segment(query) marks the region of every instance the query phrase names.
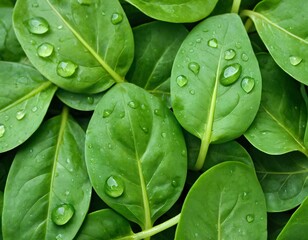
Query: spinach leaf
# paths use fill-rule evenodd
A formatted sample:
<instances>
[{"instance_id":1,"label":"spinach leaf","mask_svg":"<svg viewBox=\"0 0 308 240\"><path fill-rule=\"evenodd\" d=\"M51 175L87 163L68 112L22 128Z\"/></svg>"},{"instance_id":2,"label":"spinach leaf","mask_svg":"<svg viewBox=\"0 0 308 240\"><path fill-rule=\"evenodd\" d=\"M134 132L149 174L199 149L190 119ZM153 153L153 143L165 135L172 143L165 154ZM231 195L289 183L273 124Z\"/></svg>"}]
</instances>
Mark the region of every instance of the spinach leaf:
<instances>
[{"instance_id":1,"label":"spinach leaf","mask_svg":"<svg viewBox=\"0 0 308 240\"><path fill-rule=\"evenodd\" d=\"M304 27L308 25L307 11L308 9L306 0L299 0L295 1L289 0L264 0L259 3L254 10L255 11L246 10L242 12L243 15L248 16L252 19L259 34L270 53L279 66L293 77L304 84L308 84L308 50L307 52L308 44L308 28Z\"/></svg>"},{"instance_id":2,"label":"spinach leaf","mask_svg":"<svg viewBox=\"0 0 308 240\"><path fill-rule=\"evenodd\" d=\"M123 82L126 74L132 62L134 49L132 32L124 12L119 2L115 1L103 0L94 2L72 1L59 1L55 0L41 1L39 3L35 0L20 0L16 3L13 17L14 25L17 37L31 62L43 75L59 86L69 91L88 93L95 93L100 92L108 88L115 82Z\"/></svg>"},{"instance_id":3,"label":"spinach leaf","mask_svg":"<svg viewBox=\"0 0 308 240\"><path fill-rule=\"evenodd\" d=\"M89 174L93 187L100 197L111 207L130 220L139 224L143 230L151 228L155 220L168 210L178 198L182 190L185 180L187 163L185 142L180 127L167 107L158 99L141 88L129 83L123 83L115 86L105 94L98 104L90 121L86 135L86 160Z\"/></svg>"},{"instance_id":4,"label":"spinach leaf","mask_svg":"<svg viewBox=\"0 0 308 240\"><path fill-rule=\"evenodd\" d=\"M171 97L172 105L175 115L182 126L189 132L201 139L201 148L195 168L199 169L202 167L209 144L225 142L236 138L245 132L253 120L257 112L261 96L261 76L257 61L251 47L249 39L240 18L234 14L225 14L222 15L210 17L199 24L192 30L184 41L175 59L172 71L171 80Z\"/></svg>"},{"instance_id":5,"label":"spinach leaf","mask_svg":"<svg viewBox=\"0 0 308 240\"><path fill-rule=\"evenodd\" d=\"M4 152L14 148L27 140L37 129L41 123L47 111L48 107L55 92L57 87L47 80L36 70L23 64L4 62L0 62L0 79L1 83L0 110L0 152Z\"/></svg>"},{"instance_id":6,"label":"spinach leaf","mask_svg":"<svg viewBox=\"0 0 308 240\"><path fill-rule=\"evenodd\" d=\"M245 132L245 136L249 141L253 145L260 150L269 154L281 154L298 150L308 155L307 147L304 138L307 121L307 108L304 100L301 94L299 83L294 80L278 67L269 54L263 54L258 56L260 66L263 80L262 96L261 105L257 115L249 129Z\"/></svg>"},{"instance_id":7,"label":"spinach leaf","mask_svg":"<svg viewBox=\"0 0 308 240\"><path fill-rule=\"evenodd\" d=\"M202 240L211 239L254 239L259 240L266 239L267 234L266 227L266 207L264 197L260 186L252 168L242 163L234 162L224 162L213 167L201 175L189 191L185 200L176 233L175 240L186 239L198 239Z\"/></svg>"},{"instance_id":8,"label":"spinach leaf","mask_svg":"<svg viewBox=\"0 0 308 240\"><path fill-rule=\"evenodd\" d=\"M32 239L71 239L75 236L85 217L89 205L91 193L91 185L88 177L84 160L84 132L76 122L68 115L68 111L65 109L61 116L57 116L44 123L40 128L20 150L17 154L10 170L4 194L3 225L3 235L6 240L15 239L25 240Z\"/></svg>"}]
</instances>

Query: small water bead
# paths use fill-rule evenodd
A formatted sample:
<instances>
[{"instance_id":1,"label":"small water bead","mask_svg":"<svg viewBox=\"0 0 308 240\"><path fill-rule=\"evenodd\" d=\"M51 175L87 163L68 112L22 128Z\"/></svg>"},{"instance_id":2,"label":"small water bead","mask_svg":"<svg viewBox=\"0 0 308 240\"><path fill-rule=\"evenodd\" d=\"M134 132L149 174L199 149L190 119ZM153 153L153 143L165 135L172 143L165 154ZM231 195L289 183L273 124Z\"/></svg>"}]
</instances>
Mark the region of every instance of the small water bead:
<instances>
[{"instance_id":1,"label":"small water bead","mask_svg":"<svg viewBox=\"0 0 308 240\"><path fill-rule=\"evenodd\" d=\"M92 0L77 0L79 4L84 5L90 5L92 2Z\"/></svg>"},{"instance_id":2,"label":"small water bead","mask_svg":"<svg viewBox=\"0 0 308 240\"><path fill-rule=\"evenodd\" d=\"M236 48L241 49L242 46L240 42L236 42L235 44Z\"/></svg>"},{"instance_id":3,"label":"small water bead","mask_svg":"<svg viewBox=\"0 0 308 240\"><path fill-rule=\"evenodd\" d=\"M191 90L188 92L192 95L195 95L195 90L191 89L193 90Z\"/></svg>"},{"instance_id":4,"label":"small water bead","mask_svg":"<svg viewBox=\"0 0 308 240\"><path fill-rule=\"evenodd\" d=\"M119 115L122 120L125 116L125 112L121 112Z\"/></svg>"},{"instance_id":5,"label":"small water bead","mask_svg":"<svg viewBox=\"0 0 308 240\"><path fill-rule=\"evenodd\" d=\"M109 196L115 198L119 197L123 194L124 190L124 183L122 179L120 177L116 176L110 176L106 181L104 189L105 193Z\"/></svg>"},{"instance_id":6,"label":"small water bead","mask_svg":"<svg viewBox=\"0 0 308 240\"><path fill-rule=\"evenodd\" d=\"M150 130L146 127L145 126L141 127L141 128L144 133L148 133L149 131Z\"/></svg>"},{"instance_id":7,"label":"small water bead","mask_svg":"<svg viewBox=\"0 0 308 240\"><path fill-rule=\"evenodd\" d=\"M103 118L106 118L110 116L112 112L112 110L108 109L106 109L104 110L102 116L103 114Z\"/></svg>"},{"instance_id":8,"label":"small water bead","mask_svg":"<svg viewBox=\"0 0 308 240\"><path fill-rule=\"evenodd\" d=\"M88 96L87 98L87 102L90 104L93 104L94 102L94 98L92 96Z\"/></svg>"},{"instance_id":9,"label":"small water bead","mask_svg":"<svg viewBox=\"0 0 308 240\"><path fill-rule=\"evenodd\" d=\"M33 2L32 7L35 8L39 7L39 4L38 3L34 3Z\"/></svg>"},{"instance_id":10,"label":"small water bead","mask_svg":"<svg viewBox=\"0 0 308 240\"><path fill-rule=\"evenodd\" d=\"M62 30L63 29L63 25L59 25L57 28L57 29Z\"/></svg>"},{"instance_id":11,"label":"small water bead","mask_svg":"<svg viewBox=\"0 0 308 240\"><path fill-rule=\"evenodd\" d=\"M291 64L291 65L295 66L299 65L302 61L302 58L301 58L297 56L291 56L290 55L289 60Z\"/></svg>"},{"instance_id":12,"label":"small water bead","mask_svg":"<svg viewBox=\"0 0 308 240\"><path fill-rule=\"evenodd\" d=\"M189 70L191 71L196 75L199 73L200 69L200 65L198 63L194 62L190 62L188 66Z\"/></svg>"},{"instance_id":13,"label":"small water bead","mask_svg":"<svg viewBox=\"0 0 308 240\"><path fill-rule=\"evenodd\" d=\"M241 58L243 61L247 62L249 59L248 55L244 53L242 53Z\"/></svg>"},{"instance_id":14,"label":"small water bead","mask_svg":"<svg viewBox=\"0 0 308 240\"><path fill-rule=\"evenodd\" d=\"M79 67L76 64L70 61L61 61L57 66L57 72L59 76L64 77L70 77L77 71L75 70Z\"/></svg>"},{"instance_id":15,"label":"small water bead","mask_svg":"<svg viewBox=\"0 0 308 240\"><path fill-rule=\"evenodd\" d=\"M167 134L164 132L162 132L161 135L163 138L166 138Z\"/></svg>"},{"instance_id":16,"label":"small water bead","mask_svg":"<svg viewBox=\"0 0 308 240\"><path fill-rule=\"evenodd\" d=\"M18 111L15 116L16 116L17 121L18 120L22 120L25 116L26 114L24 110L20 110L22 111Z\"/></svg>"},{"instance_id":17,"label":"small water bead","mask_svg":"<svg viewBox=\"0 0 308 240\"><path fill-rule=\"evenodd\" d=\"M123 18L123 15L120 13L113 13L111 17L111 20L112 24L116 25L122 22Z\"/></svg>"},{"instance_id":18,"label":"small water bead","mask_svg":"<svg viewBox=\"0 0 308 240\"><path fill-rule=\"evenodd\" d=\"M129 103L128 101L128 106L133 109L134 109L138 108L138 104L134 101L130 101Z\"/></svg>"},{"instance_id":19,"label":"small water bead","mask_svg":"<svg viewBox=\"0 0 308 240\"><path fill-rule=\"evenodd\" d=\"M58 234L56 237L56 240L63 240L63 235L62 234Z\"/></svg>"},{"instance_id":20,"label":"small water bead","mask_svg":"<svg viewBox=\"0 0 308 240\"><path fill-rule=\"evenodd\" d=\"M5 132L5 126L2 124L0 124L0 138L4 136Z\"/></svg>"},{"instance_id":21,"label":"small water bead","mask_svg":"<svg viewBox=\"0 0 308 240\"><path fill-rule=\"evenodd\" d=\"M197 38L196 41L197 43L201 43L202 39L203 38Z\"/></svg>"},{"instance_id":22,"label":"small water bead","mask_svg":"<svg viewBox=\"0 0 308 240\"><path fill-rule=\"evenodd\" d=\"M38 109L37 105L36 107L35 105L31 110L32 112L36 112Z\"/></svg>"},{"instance_id":23,"label":"small water bead","mask_svg":"<svg viewBox=\"0 0 308 240\"><path fill-rule=\"evenodd\" d=\"M250 93L254 87L255 84L255 80L253 78L249 77L244 77L241 82L241 86L243 90L247 93Z\"/></svg>"},{"instance_id":24,"label":"small water bead","mask_svg":"<svg viewBox=\"0 0 308 240\"><path fill-rule=\"evenodd\" d=\"M237 63L233 63L235 64L228 65L224 68L221 74L220 79L220 83L225 86L227 86L232 84L237 81L240 75L241 75L242 69L241 65Z\"/></svg>"},{"instance_id":25,"label":"small water bead","mask_svg":"<svg viewBox=\"0 0 308 240\"><path fill-rule=\"evenodd\" d=\"M73 216L75 211L73 206L70 204L61 204L53 209L51 214L51 218L53 222L57 225L65 225Z\"/></svg>"},{"instance_id":26,"label":"small water bead","mask_svg":"<svg viewBox=\"0 0 308 240\"><path fill-rule=\"evenodd\" d=\"M32 18L26 21L25 23L29 31L34 34L43 34L49 31L49 25L48 23L44 18L40 17L34 17L36 18Z\"/></svg>"},{"instance_id":27,"label":"small water bead","mask_svg":"<svg viewBox=\"0 0 308 240\"><path fill-rule=\"evenodd\" d=\"M54 49L53 45L52 45L48 43L44 43L40 45L37 49L37 54L41 57L45 58L51 56L52 52L53 54Z\"/></svg>"},{"instance_id":28,"label":"small water bead","mask_svg":"<svg viewBox=\"0 0 308 240\"><path fill-rule=\"evenodd\" d=\"M248 223L252 223L253 222L255 217L254 216L253 214L249 214L246 216L246 220Z\"/></svg>"},{"instance_id":29,"label":"small water bead","mask_svg":"<svg viewBox=\"0 0 308 240\"><path fill-rule=\"evenodd\" d=\"M213 48L217 48L218 47L218 43L217 39L213 38L214 39L210 39L208 42L208 46Z\"/></svg>"},{"instance_id":30,"label":"small water bead","mask_svg":"<svg viewBox=\"0 0 308 240\"><path fill-rule=\"evenodd\" d=\"M236 51L233 49L229 49L225 51L224 54L224 58L225 60L229 60L233 59L236 55Z\"/></svg>"},{"instance_id":31,"label":"small water bead","mask_svg":"<svg viewBox=\"0 0 308 240\"><path fill-rule=\"evenodd\" d=\"M187 77L183 75L179 75L176 79L177 84L179 87L183 87L187 85L188 81Z\"/></svg>"}]
</instances>

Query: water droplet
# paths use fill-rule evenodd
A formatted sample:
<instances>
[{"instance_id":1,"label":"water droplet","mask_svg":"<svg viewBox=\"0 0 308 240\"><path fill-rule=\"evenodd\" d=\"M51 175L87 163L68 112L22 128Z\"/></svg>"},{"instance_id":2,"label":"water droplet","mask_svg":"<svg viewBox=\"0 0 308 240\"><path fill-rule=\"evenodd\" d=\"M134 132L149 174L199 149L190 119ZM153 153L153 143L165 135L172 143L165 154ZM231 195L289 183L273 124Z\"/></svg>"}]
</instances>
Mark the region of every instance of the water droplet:
<instances>
[{"instance_id":1,"label":"water droplet","mask_svg":"<svg viewBox=\"0 0 308 240\"><path fill-rule=\"evenodd\" d=\"M56 28L60 30L63 29L63 25L60 25Z\"/></svg>"},{"instance_id":2,"label":"water droplet","mask_svg":"<svg viewBox=\"0 0 308 240\"><path fill-rule=\"evenodd\" d=\"M37 44L36 43L36 41L32 40L30 40L30 44L33 45Z\"/></svg>"},{"instance_id":3,"label":"water droplet","mask_svg":"<svg viewBox=\"0 0 308 240\"><path fill-rule=\"evenodd\" d=\"M0 138L4 136L5 132L5 126L2 124L0 124Z\"/></svg>"},{"instance_id":4,"label":"water droplet","mask_svg":"<svg viewBox=\"0 0 308 240\"><path fill-rule=\"evenodd\" d=\"M289 60L291 64L291 65L295 66L299 65L302 61L302 58L301 58L297 56L291 56L290 55Z\"/></svg>"},{"instance_id":5,"label":"water droplet","mask_svg":"<svg viewBox=\"0 0 308 240\"><path fill-rule=\"evenodd\" d=\"M92 96L88 96L87 98L87 102L90 104L93 104L94 102L94 98Z\"/></svg>"},{"instance_id":6,"label":"water droplet","mask_svg":"<svg viewBox=\"0 0 308 240\"><path fill-rule=\"evenodd\" d=\"M16 114L16 119L18 120L22 120L25 116L26 114L24 110L20 110L22 111L18 111Z\"/></svg>"},{"instance_id":7,"label":"water droplet","mask_svg":"<svg viewBox=\"0 0 308 240\"><path fill-rule=\"evenodd\" d=\"M58 234L56 237L56 240L63 240L63 235L62 234Z\"/></svg>"},{"instance_id":8,"label":"water droplet","mask_svg":"<svg viewBox=\"0 0 308 240\"><path fill-rule=\"evenodd\" d=\"M253 214L249 214L246 216L246 220L248 223L252 223L254 220L254 215Z\"/></svg>"},{"instance_id":9,"label":"water droplet","mask_svg":"<svg viewBox=\"0 0 308 240\"><path fill-rule=\"evenodd\" d=\"M51 218L53 222L57 225L65 225L73 216L75 211L73 206L69 204L61 204L53 209L51 214Z\"/></svg>"},{"instance_id":10,"label":"water droplet","mask_svg":"<svg viewBox=\"0 0 308 240\"><path fill-rule=\"evenodd\" d=\"M179 75L176 79L177 85L180 87L185 87L183 86L187 85L188 81L187 77L183 75Z\"/></svg>"},{"instance_id":11,"label":"water droplet","mask_svg":"<svg viewBox=\"0 0 308 240\"><path fill-rule=\"evenodd\" d=\"M102 118L106 118L110 116L113 111L109 109L105 109L103 112L102 116L104 117Z\"/></svg>"},{"instance_id":12,"label":"water droplet","mask_svg":"<svg viewBox=\"0 0 308 240\"><path fill-rule=\"evenodd\" d=\"M128 102L128 106L133 109L135 109L139 106L138 105L136 102L132 101L129 101L131 102Z\"/></svg>"},{"instance_id":13,"label":"water droplet","mask_svg":"<svg viewBox=\"0 0 308 240\"><path fill-rule=\"evenodd\" d=\"M218 47L218 43L217 39L213 38L214 39L210 39L208 42L208 46L213 48L217 48Z\"/></svg>"},{"instance_id":14,"label":"water droplet","mask_svg":"<svg viewBox=\"0 0 308 240\"><path fill-rule=\"evenodd\" d=\"M57 66L57 72L59 76L64 77L69 77L73 75L78 67L76 64L70 61L61 61Z\"/></svg>"},{"instance_id":15,"label":"water droplet","mask_svg":"<svg viewBox=\"0 0 308 240\"><path fill-rule=\"evenodd\" d=\"M115 198L119 197L123 194L124 190L124 183L122 179L120 177L116 176L111 176L106 180L105 187L105 193L111 197Z\"/></svg>"},{"instance_id":16,"label":"water droplet","mask_svg":"<svg viewBox=\"0 0 308 240\"><path fill-rule=\"evenodd\" d=\"M163 138L166 138L167 134L164 132L162 132L161 135Z\"/></svg>"},{"instance_id":17,"label":"water droplet","mask_svg":"<svg viewBox=\"0 0 308 240\"><path fill-rule=\"evenodd\" d=\"M188 92L192 95L195 95L195 90L191 89L193 90L191 90Z\"/></svg>"},{"instance_id":18,"label":"water droplet","mask_svg":"<svg viewBox=\"0 0 308 240\"><path fill-rule=\"evenodd\" d=\"M172 180L171 184L173 187L177 187L178 186L178 182L176 180Z\"/></svg>"},{"instance_id":19,"label":"water droplet","mask_svg":"<svg viewBox=\"0 0 308 240\"><path fill-rule=\"evenodd\" d=\"M225 51L224 54L224 58L225 60L229 60L233 59L236 55L236 51L233 49L229 49Z\"/></svg>"},{"instance_id":20,"label":"water droplet","mask_svg":"<svg viewBox=\"0 0 308 240\"><path fill-rule=\"evenodd\" d=\"M31 33L36 34L43 34L47 32L48 32L49 28L49 24L48 23L44 18L40 17L35 17L30 19L25 22L26 26Z\"/></svg>"},{"instance_id":21,"label":"water droplet","mask_svg":"<svg viewBox=\"0 0 308 240\"><path fill-rule=\"evenodd\" d=\"M242 196L242 200L244 200L248 199L248 193L247 192L243 192Z\"/></svg>"},{"instance_id":22,"label":"water droplet","mask_svg":"<svg viewBox=\"0 0 308 240\"><path fill-rule=\"evenodd\" d=\"M247 62L249 59L248 55L244 53L242 53L241 58L243 61Z\"/></svg>"},{"instance_id":23,"label":"water droplet","mask_svg":"<svg viewBox=\"0 0 308 240\"><path fill-rule=\"evenodd\" d=\"M123 112L125 111L121 112L119 116L120 116L120 117L122 120L125 116L125 112Z\"/></svg>"},{"instance_id":24,"label":"water droplet","mask_svg":"<svg viewBox=\"0 0 308 240\"><path fill-rule=\"evenodd\" d=\"M36 107L35 105L31 110L32 112L36 112L38 109L37 105Z\"/></svg>"},{"instance_id":25,"label":"water droplet","mask_svg":"<svg viewBox=\"0 0 308 240\"><path fill-rule=\"evenodd\" d=\"M142 127L141 128L144 133L148 133L148 131L149 131L147 127L144 126Z\"/></svg>"},{"instance_id":26,"label":"water droplet","mask_svg":"<svg viewBox=\"0 0 308 240\"><path fill-rule=\"evenodd\" d=\"M190 62L192 63L189 63L188 67L190 71L191 71L195 74L197 75L198 74L200 69L200 65L199 64L195 62Z\"/></svg>"},{"instance_id":27,"label":"water droplet","mask_svg":"<svg viewBox=\"0 0 308 240\"><path fill-rule=\"evenodd\" d=\"M77 0L79 4L84 5L90 5L92 2L92 0Z\"/></svg>"},{"instance_id":28,"label":"water droplet","mask_svg":"<svg viewBox=\"0 0 308 240\"><path fill-rule=\"evenodd\" d=\"M235 44L236 48L241 49L242 46L240 42L236 42Z\"/></svg>"},{"instance_id":29,"label":"water droplet","mask_svg":"<svg viewBox=\"0 0 308 240\"><path fill-rule=\"evenodd\" d=\"M241 86L243 90L247 93L251 92L254 87L255 83L255 80L253 78L249 77L244 77L241 82Z\"/></svg>"},{"instance_id":30,"label":"water droplet","mask_svg":"<svg viewBox=\"0 0 308 240\"><path fill-rule=\"evenodd\" d=\"M228 65L224 68L221 74L220 81L221 84L225 86L231 85L232 84L237 81L240 75L241 75L242 69L241 65L237 63L233 63L235 64Z\"/></svg>"},{"instance_id":31,"label":"water droplet","mask_svg":"<svg viewBox=\"0 0 308 240\"><path fill-rule=\"evenodd\" d=\"M35 8L39 7L39 4L38 3L34 3L33 2L32 7Z\"/></svg>"},{"instance_id":32,"label":"water droplet","mask_svg":"<svg viewBox=\"0 0 308 240\"><path fill-rule=\"evenodd\" d=\"M202 39L201 38L197 38L196 41L197 43L201 43Z\"/></svg>"},{"instance_id":33,"label":"water droplet","mask_svg":"<svg viewBox=\"0 0 308 240\"><path fill-rule=\"evenodd\" d=\"M123 19L123 15L120 13L113 13L111 17L111 20L112 24L116 25L117 24L121 23Z\"/></svg>"},{"instance_id":34,"label":"water droplet","mask_svg":"<svg viewBox=\"0 0 308 240\"><path fill-rule=\"evenodd\" d=\"M8 121L10 117L7 115L5 115L4 120L7 121Z\"/></svg>"},{"instance_id":35,"label":"water droplet","mask_svg":"<svg viewBox=\"0 0 308 240\"><path fill-rule=\"evenodd\" d=\"M53 45L52 45L48 43L44 43L40 45L37 49L37 54L41 57L45 58L50 56L53 52L54 48Z\"/></svg>"}]
</instances>

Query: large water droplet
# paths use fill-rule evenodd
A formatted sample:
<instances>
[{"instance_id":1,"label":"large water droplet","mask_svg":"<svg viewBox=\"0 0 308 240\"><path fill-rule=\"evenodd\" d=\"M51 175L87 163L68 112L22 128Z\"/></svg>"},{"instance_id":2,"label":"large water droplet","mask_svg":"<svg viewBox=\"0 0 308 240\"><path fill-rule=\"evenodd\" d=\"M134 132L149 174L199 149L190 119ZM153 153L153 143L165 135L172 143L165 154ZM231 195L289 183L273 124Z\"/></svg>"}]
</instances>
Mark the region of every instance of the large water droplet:
<instances>
[{"instance_id":1,"label":"large water droplet","mask_svg":"<svg viewBox=\"0 0 308 240\"><path fill-rule=\"evenodd\" d=\"M197 75L198 74L200 69L200 65L199 64L195 62L190 62L192 63L189 63L188 67L190 71L191 71L195 74Z\"/></svg>"},{"instance_id":2,"label":"large water droplet","mask_svg":"<svg viewBox=\"0 0 308 240\"><path fill-rule=\"evenodd\" d=\"M233 63L235 64L228 65L224 68L221 74L220 79L220 83L225 86L227 86L232 84L237 81L240 75L241 75L242 69L241 65L237 63Z\"/></svg>"},{"instance_id":3,"label":"large water droplet","mask_svg":"<svg viewBox=\"0 0 308 240\"><path fill-rule=\"evenodd\" d=\"M183 86L187 85L188 81L187 77L183 75L179 75L176 79L177 85L180 87L185 87Z\"/></svg>"},{"instance_id":4,"label":"large water droplet","mask_svg":"<svg viewBox=\"0 0 308 240\"><path fill-rule=\"evenodd\" d=\"M254 215L253 214L250 214L246 215L246 220L248 223L252 223L254 220Z\"/></svg>"},{"instance_id":5,"label":"large water droplet","mask_svg":"<svg viewBox=\"0 0 308 240\"><path fill-rule=\"evenodd\" d=\"M73 75L78 67L76 64L70 61L63 61L59 62L59 63L57 67L57 72L59 76L64 77L69 77Z\"/></svg>"},{"instance_id":6,"label":"large water droplet","mask_svg":"<svg viewBox=\"0 0 308 240\"><path fill-rule=\"evenodd\" d=\"M217 39L213 38L214 39L210 39L208 42L208 46L213 48L217 48L218 47L218 43Z\"/></svg>"},{"instance_id":7,"label":"large water droplet","mask_svg":"<svg viewBox=\"0 0 308 240\"><path fill-rule=\"evenodd\" d=\"M247 62L249 59L248 55L244 53L242 53L241 58L243 61Z\"/></svg>"},{"instance_id":8,"label":"large water droplet","mask_svg":"<svg viewBox=\"0 0 308 240\"><path fill-rule=\"evenodd\" d=\"M103 112L103 118L106 118L110 116L113 111L109 109L105 109Z\"/></svg>"},{"instance_id":9,"label":"large water droplet","mask_svg":"<svg viewBox=\"0 0 308 240\"><path fill-rule=\"evenodd\" d=\"M224 54L224 58L225 60L229 60L233 59L236 55L236 51L233 49L229 49L225 51Z\"/></svg>"},{"instance_id":10,"label":"large water droplet","mask_svg":"<svg viewBox=\"0 0 308 240\"><path fill-rule=\"evenodd\" d=\"M44 43L40 45L37 49L37 54L41 57L45 58L50 56L53 52L54 48L53 45L52 45L48 43Z\"/></svg>"},{"instance_id":11,"label":"large water droplet","mask_svg":"<svg viewBox=\"0 0 308 240\"><path fill-rule=\"evenodd\" d=\"M90 5L92 2L92 0L77 0L79 4L84 5Z\"/></svg>"},{"instance_id":12,"label":"large water droplet","mask_svg":"<svg viewBox=\"0 0 308 240\"><path fill-rule=\"evenodd\" d=\"M47 32L48 32L49 28L49 24L48 23L44 18L40 17L35 17L26 21L25 23L29 31L34 34L43 34Z\"/></svg>"},{"instance_id":13,"label":"large water droplet","mask_svg":"<svg viewBox=\"0 0 308 240\"><path fill-rule=\"evenodd\" d=\"M105 193L111 197L115 198L119 197L123 194L124 190L124 183L122 179L120 177L116 176L110 176L106 181L104 191L105 189Z\"/></svg>"},{"instance_id":14,"label":"large water droplet","mask_svg":"<svg viewBox=\"0 0 308 240\"><path fill-rule=\"evenodd\" d=\"M111 20L112 24L116 25L117 24L121 23L123 19L123 15L120 13L113 13L111 17Z\"/></svg>"},{"instance_id":15,"label":"large water droplet","mask_svg":"<svg viewBox=\"0 0 308 240\"><path fill-rule=\"evenodd\" d=\"M16 119L18 120L22 120L25 116L26 114L24 110L20 110L22 111L18 111L16 114Z\"/></svg>"},{"instance_id":16,"label":"large water droplet","mask_svg":"<svg viewBox=\"0 0 308 240\"><path fill-rule=\"evenodd\" d=\"M4 136L5 132L5 126L2 124L0 124L0 138Z\"/></svg>"},{"instance_id":17,"label":"large water droplet","mask_svg":"<svg viewBox=\"0 0 308 240\"><path fill-rule=\"evenodd\" d=\"M290 55L289 60L291 64L291 65L295 66L299 65L302 61L302 58L301 58L297 56L291 56Z\"/></svg>"},{"instance_id":18,"label":"large water droplet","mask_svg":"<svg viewBox=\"0 0 308 240\"><path fill-rule=\"evenodd\" d=\"M255 83L255 80L253 78L249 77L244 77L241 82L241 86L243 90L247 93L251 92L254 87Z\"/></svg>"},{"instance_id":19,"label":"large water droplet","mask_svg":"<svg viewBox=\"0 0 308 240\"><path fill-rule=\"evenodd\" d=\"M57 225L65 225L73 216L75 211L73 206L69 204L61 204L53 209L51 214L51 218L53 222Z\"/></svg>"}]
</instances>

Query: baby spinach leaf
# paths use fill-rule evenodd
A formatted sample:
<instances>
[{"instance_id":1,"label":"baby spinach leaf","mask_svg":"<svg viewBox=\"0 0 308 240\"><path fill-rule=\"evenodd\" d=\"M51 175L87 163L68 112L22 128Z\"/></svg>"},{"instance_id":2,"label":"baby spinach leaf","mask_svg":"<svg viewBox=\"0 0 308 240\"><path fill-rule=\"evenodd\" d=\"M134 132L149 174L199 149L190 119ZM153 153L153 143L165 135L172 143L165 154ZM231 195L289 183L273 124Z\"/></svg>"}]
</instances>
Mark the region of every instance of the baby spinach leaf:
<instances>
[{"instance_id":1,"label":"baby spinach leaf","mask_svg":"<svg viewBox=\"0 0 308 240\"><path fill-rule=\"evenodd\" d=\"M307 111L305 101L301 95L299 83L293 79L278 67L278 66L268 54L263 54L258 56L260 66L263 80L262 96L261 103L258 113L252 124L245 134L250 143L260 150L269 154L281 154L298 150L308 155L308 150L304 141L304 137L307 121Z\"/></svg>"},{"instance_id":2,"label":"baby spinach leaf","mask_svg":"<svg viewBox=\"0 0 308 240\"><path fill-rule=\"evenodd\" d=\"M133 234L129 222L123 217L117 213L110 209L104 209L88 214L75 240L98 240L119 239L123 236L127 236Z\"/></svg>"},{"instance_id":3,"label":"baby spinach leaf","mask_svg":"<svg viewBox=\"0 0 308 240\"><path fill-rule=\"evenodd\" d=\"M149 0L145 1L141 0L127 0L125 1L133 5L150 17L160 20L168 22L195 22L204 18L210 14L214 8L218 0L206 0L208 1L200 0L176 0L178 1L170 0Z\"/></svg>"},{"instance_id":4,"label":"baby spinach leaf","mask_svg":"<svg viewBox=\"0 0 308 240\"><path fill-rule=\"evenodd\" d=\"M216 165L201 175L201 176L191 188L185 200L176 233L175 240L186 239L198 239L202 240L213 239L254 239L259 240L266 239L267 235L266 226L266 207L264 197L260 186L252 168L242 163L234 162L227 162Z\"/></svg>"},{"instance_id":5,"label":"baby spinach leaf","mask_svg":"<svg viewBox=\"0 0 308 240\"><path fill-rule=\"evenodd\" d=\"M171 80L171 99L174 112L181 125L189 132L201 139L201 148L195 168L199 170L202 166L209 144L213 142L225 142L238 137L245 132L253 120L257 112L261 96L261 77L258 63L254 54L247 34L239 16L234 14L225 14L223 15L210 17L199 24L192 30L184 41L175 59L172 71Z\"/></svg>"},{"instance_id":6,"label":"baby spinach leaf","mask_svg":"<svg viewBox=\"0 0 308 240\"><path fill-rule=\"evenodd\" d=\"M84 160L84 132L80 127L68 114L67 110L64 110L61 116L54 117L43 124L40 128L20 150L17 154L10 170L4 194L3 227L3 234L5 239L9 240L18 239L22 240L35 239L71 239L75 236L85 217L89 205L91 193L91 185L88 177Z\"/></svg>"},{"instance_id":7,"label":"baby spinach leaf","mask_svg":"<svg viewBox=\"0 0 308 240\"><path fill-rule=\"evenodd\" d=\"M255 164L256 172L264 192L267 204L267 211L272 212L279 212L291 209L299 205L308 194L308 185L307 181L308 175L308 166L307 157L298 152L293 152L282 155L268 155L256 150L250 152Z\"/></svg>"},{"instance_id":8,"label":"baby spinach leaf","mask_svg":"<svg viewBox=\"0 0 308 240\"><path fill-rule=\"evenodd\" d=\"M279 1L275 0L264 0L259 3L253 11L247 10L243 11L242 14L248 16L252 19L259 34L270 53L279 66L297 80L308 85L308 50L307 52L308 44L308 28L304 27L308 25L307 10L307 4L306 0L299 0L295 1L289 0L283 0Z\"/></svg>"},{"instance_id":9,"label":"baby spinach leaf","mask_svg":"<svg viewBox=\"0 0 308 240\"><path fill-rule=\"evenodd\" d=\"M118 1L103 0L94 2L46 0L38 2L35 0L19 0L16 4L13 16L14 25L17 37L31 62L42 74L59 86L69 91L89 93L96 93L104 90L108 88L115 82L122 82L132 62L134 49L132 32L125 14Z\"/></svg>"},{"instance_id":10,"label":"baby spinach leaf","mask_svg":"<svg viewBox=\"0 0 308 240\"><path fill-rule=\"evenodd\" d=\"M168 210L178 198L182 190L185 180L187 163L185 142L180 127L167 107L158 99L141 88L129 83L123 83L115 86L105 94L98 104L90 121L86 135L86 159L88 170L93 187L100 197L111 207L130 220L136 222L144 229L150 228L156 219Z\"/></svg>"},{"instance_id":11,"label":"baby spinach leaf","mask_svg":"<svg viewBox=\"0 0 308 240\"><path fill-rule=\"evenodd\" d=\"M16 63L0 62L0 82L1 86L0 107L0 152L4 152L14 148L25 141L34 133L41 123L45 115L52 98L57 88L52 83L48 81L36 70L28 66Z\"/></svg>"}]
</instances>

